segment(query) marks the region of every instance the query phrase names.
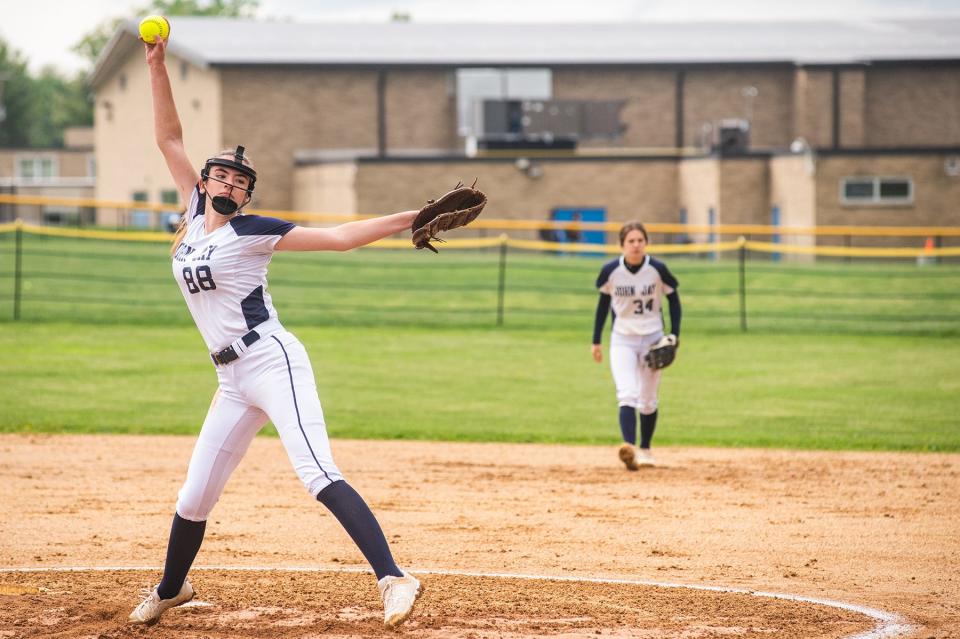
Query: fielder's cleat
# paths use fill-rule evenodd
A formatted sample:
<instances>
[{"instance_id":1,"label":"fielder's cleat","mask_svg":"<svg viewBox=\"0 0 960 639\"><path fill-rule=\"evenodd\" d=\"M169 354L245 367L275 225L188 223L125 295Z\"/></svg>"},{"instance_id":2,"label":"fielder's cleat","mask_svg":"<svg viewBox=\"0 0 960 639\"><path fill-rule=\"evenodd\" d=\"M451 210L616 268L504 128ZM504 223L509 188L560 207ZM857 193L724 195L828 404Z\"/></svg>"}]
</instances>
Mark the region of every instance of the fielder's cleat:
<instances>
[{"instance_id":1,"label":"fielder's cleat","mask_svg":"<svg viewBox=\"0 0 960 639\"><path fill-rule=\"evenodd\" d=\"M145 597L142 601L129 616L129 623L151 625L158 622L160 617L166 610L190 601L194 596L194 591L188 579L185 579L179 592L174 598L161 600L158 595L156 586L151 590L144 589L143 593Z\"/></svg>"},{"instance_id":2,"label":"fielder's cleat","mask_svg":"<svg viewBox=\"0 0 960 639\"><path fill-rule=\"evenodd\" d=\"M388 576L378 581L378 586L384 605L384 623L387 628L394 628L401 624L410 616L415 602L422 592L421 583L413 576L403 571L403 577Z\"/></svg>"},{"instance_id":3,"label":"fielder's cleat","mask_svg":"<svg viewBox=\"0 0 960 639\"><path fill-rule=\"evenodd\" d=\"M637 462L636 453L636 447L629 443L623 443L618 451L619 458L625 465L628 470L634 471L638 470L639 466Z\"/></svg>"},{"instance_id":4,"label":"fielder's cleat","mask_svg":"<svg viewBox=\"0 0 960 639\"><path fill-rule=\"evenodd\" d=\"M635 457L635 463L640 467L652 467L656 465L654 458L649 448L641 448L637 450Z\"/></svg>"}]
</instances>

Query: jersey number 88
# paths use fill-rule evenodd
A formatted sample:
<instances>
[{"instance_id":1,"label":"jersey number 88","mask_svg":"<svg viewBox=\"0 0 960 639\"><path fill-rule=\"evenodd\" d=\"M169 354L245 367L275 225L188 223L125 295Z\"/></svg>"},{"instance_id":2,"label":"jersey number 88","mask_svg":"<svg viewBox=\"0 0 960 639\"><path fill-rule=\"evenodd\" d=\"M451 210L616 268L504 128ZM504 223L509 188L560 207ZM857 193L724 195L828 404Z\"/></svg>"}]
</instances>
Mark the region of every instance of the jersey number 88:
<instances>
[{"instance_id":1,"label":"jersey number 88","mask_svg":"<svg viewBox=\"0 0 960 639\"><path fill-rule=\"evenodd\" d=\"M202 290L206 291L216 289L216 285L212 278L212 273L210 267L206 265L202 265L195 268L196 278L190 267L183 268L183 277L189 293L196 294Z\"/></svg>"}]
</instances>

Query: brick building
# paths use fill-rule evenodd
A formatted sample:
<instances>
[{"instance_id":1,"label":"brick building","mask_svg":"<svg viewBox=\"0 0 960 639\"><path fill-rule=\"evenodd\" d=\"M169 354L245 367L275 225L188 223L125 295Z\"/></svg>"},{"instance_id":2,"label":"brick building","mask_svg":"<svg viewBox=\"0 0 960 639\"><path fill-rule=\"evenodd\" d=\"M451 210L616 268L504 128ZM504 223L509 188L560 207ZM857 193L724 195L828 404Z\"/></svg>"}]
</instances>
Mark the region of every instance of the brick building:
<instances>
[{"instance_id":1,"label":"brick building","mask_svg":"<svg viewBox=\"0 0 960 639\"><path fill-rule=\"evenodd\" d=\"M960 225L960 19L836 22L535 25L313 24L174 17L167 61L189 153L198 167L215 151L241 143L247 147L258 167L257 209L379 214L414 207L460 180L477 177L490 195L489 217L545 219L555 208L601 208L607 220L641 219L652 222L770 223L773 218L786 225ZM177 196L153 140L148 76L134 22L122 26L104 52L93 74L99 198L168 201Z\"/></svg>"}]
</instances>

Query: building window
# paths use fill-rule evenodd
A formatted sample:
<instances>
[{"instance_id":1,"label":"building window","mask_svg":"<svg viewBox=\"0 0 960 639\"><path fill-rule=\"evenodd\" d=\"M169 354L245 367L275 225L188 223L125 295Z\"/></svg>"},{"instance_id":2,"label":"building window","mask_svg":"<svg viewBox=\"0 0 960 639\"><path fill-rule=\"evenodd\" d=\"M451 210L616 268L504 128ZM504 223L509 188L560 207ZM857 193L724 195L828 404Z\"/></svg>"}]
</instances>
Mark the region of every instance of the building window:
<instances>
[{"instance_id":1,"label":"building window","mask_svg":"<svg viewBox=\"0 0 960 639\"><path fill-rule=\"evenodd\" d=\"M848 177L841 179L840 190L841 203L851 205L900 205L913 203L913 183L912 178L906 177Z\"/></svg>"},{"instance_id":2,"label":"building window","mask_svg":"<svg viewBox=\"0 0 960 639\"><path fill-rule=\"evenodd\" d=\"M458 132L461 136L475 136L480 133L478 123L483 100L548 100L552 98L552 71L547 68L517 69L483 68L456 70L456 88Z\"/></svg>"},{"instance_id":3,"label":"building window","mask_svg":"<svg viewBox=\"0 0 960 639\"><path fill-rule=\"evenodd\" d=\"M38 177L34 159L19 159L17 166L17 176L19 177L28 179Z\"/></svg>"},{"instance_id":4,"label":"building window","mask_svg":"<svg viewBox=\"0 0 960 639\"><path fill-rule=\"evenodd\" d=\"M96 158L94 154L89 154L86 161L87 173L87 177L96 177Z\"/></svg>"},{"instance_id":5,"label":"building window","mask_svg":"<svg viewBox=\"0 0 960 639\"><path fill-rule=\"evenodd\" d=\"M16 177L26 179L40 180L58 177L58 165L56 157L52 155L35 155L33 156L18 156L16 163Z\"/></svg>"},{"instance_id":6,"label":"building window","mask_svg":"<svg viewBox=\"0 0 960 639\"><path fill-rule=\"evenodd\" d=\"M150 210L142 209L144 210L132 209L129 213L129 222L128 226L135 228L150 228L152 225L152 214ZM148 195L146 191L135 191L132 195L132 200L136 202L148 202Z\"/></svg>"}]
</instances>

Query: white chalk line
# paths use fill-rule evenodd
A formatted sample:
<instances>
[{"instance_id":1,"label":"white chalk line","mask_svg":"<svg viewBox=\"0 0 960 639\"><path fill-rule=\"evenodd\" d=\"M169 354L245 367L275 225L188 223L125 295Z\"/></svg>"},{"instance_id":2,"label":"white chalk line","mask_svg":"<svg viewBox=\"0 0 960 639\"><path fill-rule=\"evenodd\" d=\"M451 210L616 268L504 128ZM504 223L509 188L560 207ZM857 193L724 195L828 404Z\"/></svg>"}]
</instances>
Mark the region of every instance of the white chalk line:
<instances>
[{"instance_id":1,"label":"white chalk line","mask_svg":"<svg viewBox=\"0 0 960 639\"><path fill-rule=\"evenodd\" d=\"M843 639L888 639L905 636L919 628L897 615L877 609L840 601L783 593L756 591L742 588L611 578L539 575L524 574L468 572L438 569L423 569L409 568L410 573L488 578L515 579L632 585L666 588L675 588L739 594L798 602L817 604L858 613L874 620L878 623L873 629ZM373 573L369 568L351 568L243 566L194 566L190 570L255 571L292 572ZM133 571L161 571L162 567L153 566L81 567L36 567L32 568L0 567L0 573L89 572ZM194 606L212 605L206 602L192 602Z\"/></svg>"}]
</instances>

